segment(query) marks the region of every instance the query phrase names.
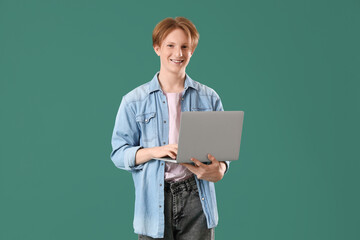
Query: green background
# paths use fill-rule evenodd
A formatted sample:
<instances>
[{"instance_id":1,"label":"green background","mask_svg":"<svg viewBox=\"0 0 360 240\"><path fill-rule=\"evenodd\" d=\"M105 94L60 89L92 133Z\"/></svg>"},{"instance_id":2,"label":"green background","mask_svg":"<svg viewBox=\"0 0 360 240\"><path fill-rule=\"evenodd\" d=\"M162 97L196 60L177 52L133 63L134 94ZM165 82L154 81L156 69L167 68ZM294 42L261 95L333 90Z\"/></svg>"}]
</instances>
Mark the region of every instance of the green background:
<instances>
[{"instance_id":1,"label":"green background","mask_svg":"<svg viewBox=\"0 0 360 240\"><path fill-rule=\"evenodd\" d=\"M22 1L0 0L0 240L119 239L136 239L132 226L134 202L134 189L131 175L115 167L109 157L111 150L110 141L115 118L122 96L137 86L150 80L159 68L159 59L152 49L151 34L155 25L165 17L185 16L192 20L200 34L199 44L186 71L194 79L215 89L221 97L225 110L245 110L245 119L239 161L232 163L230 170L223 180L216 184L220 223L216 229L216 239L277 240L338 240L360 240L359 146L360 98L360 2L356 0L334 1L307 0L303 1L274 0L220 1L66 1L44 0Z\"/></svg>"}]
</instances>

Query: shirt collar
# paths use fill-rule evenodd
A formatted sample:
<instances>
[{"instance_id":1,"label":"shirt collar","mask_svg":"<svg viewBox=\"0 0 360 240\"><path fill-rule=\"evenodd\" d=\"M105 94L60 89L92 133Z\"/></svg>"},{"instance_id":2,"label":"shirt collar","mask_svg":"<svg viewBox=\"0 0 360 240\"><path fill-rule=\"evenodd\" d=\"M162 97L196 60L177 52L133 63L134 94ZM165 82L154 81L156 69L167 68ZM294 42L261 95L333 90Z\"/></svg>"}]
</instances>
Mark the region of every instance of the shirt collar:
<instances>
[{"instance_id":1,"label":"shirt collar","mask_svg":"<svg viewBox=\"0 0 360 240\"><path fill-rule=\"evenodd\" d=\"M148 91L149 95L151 92L158 91L158 90L162 91L158 78L159 71L154 75L153 79L150 81L149 88L149 93ZM197 85L196 87L195 81L191 79L188 75L187 73L186 76L184 86L184 91L185 91L190 87L196 89L194 90L198 90Z\"/></svg>"}]
</instances>

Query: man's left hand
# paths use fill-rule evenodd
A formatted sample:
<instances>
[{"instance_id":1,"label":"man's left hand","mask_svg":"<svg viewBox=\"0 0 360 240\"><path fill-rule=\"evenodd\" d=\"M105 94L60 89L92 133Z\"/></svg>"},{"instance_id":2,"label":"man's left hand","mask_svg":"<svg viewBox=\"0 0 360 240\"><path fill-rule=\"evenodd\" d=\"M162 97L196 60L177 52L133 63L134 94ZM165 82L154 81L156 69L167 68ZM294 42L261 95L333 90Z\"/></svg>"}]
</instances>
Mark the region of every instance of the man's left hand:
<instances>
[{"instance_id":1,"label":"man's left hand","mask_svg":"<svg viewBox=\"0 0 360 240\"><path fill-rule=\"evenodd\" d=\"M226 163L224 162L220 162L215 159L215 157L210 154L208 154L208 158L211 162L212 163L208 165L201 162L197 159L191 157L191 161L193 161L195 165L194 165L187 163L181 163L181 165L186 167L187 168L196 175L198 179L206 180L212 182L216 182L222 179L226 170Z\"/></svg>"}]
</instances>

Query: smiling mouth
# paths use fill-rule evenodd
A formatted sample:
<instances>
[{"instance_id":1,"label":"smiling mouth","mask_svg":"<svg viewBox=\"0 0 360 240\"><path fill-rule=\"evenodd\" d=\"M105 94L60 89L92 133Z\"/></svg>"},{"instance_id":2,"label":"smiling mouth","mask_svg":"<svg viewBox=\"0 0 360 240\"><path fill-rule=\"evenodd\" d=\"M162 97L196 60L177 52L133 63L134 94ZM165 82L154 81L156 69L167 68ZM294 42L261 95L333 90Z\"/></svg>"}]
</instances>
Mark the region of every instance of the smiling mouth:
<instances>
[{"instance_id":1,"label":"smiling mouth","mask_svg":"<svg viewBox=\"0 0 360 240\"><path fill-rule=\"evenodd\" d=\"M181 63L185 60L177 60L171 59L169 60L175 63Z\"/></svg>"}]
</instances>

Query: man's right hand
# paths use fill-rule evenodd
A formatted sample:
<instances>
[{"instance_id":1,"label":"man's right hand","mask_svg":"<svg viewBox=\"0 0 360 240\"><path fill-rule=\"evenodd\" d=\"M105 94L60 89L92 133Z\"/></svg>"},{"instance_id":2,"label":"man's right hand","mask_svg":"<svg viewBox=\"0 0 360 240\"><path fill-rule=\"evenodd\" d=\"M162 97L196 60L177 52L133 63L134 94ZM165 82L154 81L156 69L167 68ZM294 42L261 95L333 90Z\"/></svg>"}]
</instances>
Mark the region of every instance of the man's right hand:
<instances>
[{"instance_id":1,"label":"man's right hand","mask_svg":"<svg viewBox=\"0 0 360 240\"><path fill-rule=\"evenodd\" d=\"M172 159L176 159L178 147L178 144L170 144L168 145L163 146L159 147L155 147L151 149L153 149L153 158L157 158L166 157L168 156L172 158Z\"/></svg>"},{"instance_id":2,"label":"man's right hand","mask_svg":"<svg viewBox=\"0 0 360 240\"><path fill-rule=\"evenodd\" d=\"M146 162L154 158L169 157L173 158L171 159L175 159L177 155L178 145L179 144L168 144L170 145L159 146L161 147L143 148L139 149L136 153L135 160L136 165L138 165Z\"/></svg>"}]
</instances>

